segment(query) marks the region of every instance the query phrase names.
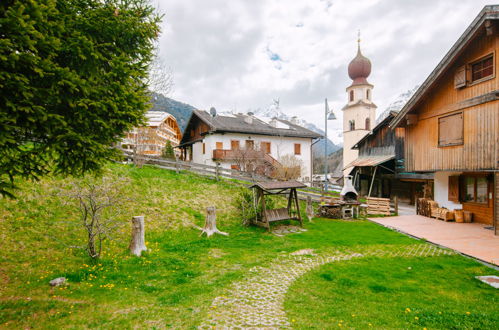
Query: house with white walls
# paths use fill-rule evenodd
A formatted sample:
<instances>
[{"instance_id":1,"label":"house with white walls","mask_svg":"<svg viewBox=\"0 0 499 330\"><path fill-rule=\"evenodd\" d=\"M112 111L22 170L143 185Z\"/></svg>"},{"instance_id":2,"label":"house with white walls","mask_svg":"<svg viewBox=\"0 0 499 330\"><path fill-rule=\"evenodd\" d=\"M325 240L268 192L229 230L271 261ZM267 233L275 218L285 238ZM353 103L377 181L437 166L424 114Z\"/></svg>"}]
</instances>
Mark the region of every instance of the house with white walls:
<instances>
[{"instance_id":1,"label":"house with white walls","mask_svg":"<svg viewBox=\"0 0 499 330\"><path fill-rule=\"evenodd\" d=\"M196 110L192 113L179 146L182 160L214 166L218 164L224 168L235 169L269 175L273 173L285 171L294 171L296 177L302 181L309 182L312 176L312 141L321 137L321 135L299 126L295 120L290 121L273 118L258 118L251 113L243 114L228 114L220 115L212 108L210 112Z\"/></svg>"}]
</instances>

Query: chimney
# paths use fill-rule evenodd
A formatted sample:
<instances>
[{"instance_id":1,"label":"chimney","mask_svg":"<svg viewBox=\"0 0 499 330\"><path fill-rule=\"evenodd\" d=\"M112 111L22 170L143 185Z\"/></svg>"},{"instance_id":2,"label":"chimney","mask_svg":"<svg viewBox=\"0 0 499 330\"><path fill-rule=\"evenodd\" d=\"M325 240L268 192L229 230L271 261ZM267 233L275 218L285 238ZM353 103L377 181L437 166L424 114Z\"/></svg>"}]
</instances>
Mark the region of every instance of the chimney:
<instances>
[{"instance_id":1,"label":"chimney","mask_svg":"<svg viewBox=\"0 0 499 330\"><path fill-rule=\"evenodd\" d=\"M269 123L269 125L275 128L277 127L277 120L275 117L271 119Z\"/></svg>"},{"instance_id":2,"label":"chimney","mask_svg":"<svg viewBox=\"0 0 499 330\"><path fill-rule=\"evenodd\" d=\"M292 124L297 125L298 125L298 118L297 116L293 116L290 121Z\"/></svg>"},{"instance_id":3,"label":"chimney","mask_svg":"<svg viewBox=\"0 0 499 330\"><path fill-rule=\"evenodd\" d=\"M254 116L253 112L248 112L246 116L244 117L244 121L248 124L252 124L253 122L253 114Z\"/></svg>"}]
</instances>

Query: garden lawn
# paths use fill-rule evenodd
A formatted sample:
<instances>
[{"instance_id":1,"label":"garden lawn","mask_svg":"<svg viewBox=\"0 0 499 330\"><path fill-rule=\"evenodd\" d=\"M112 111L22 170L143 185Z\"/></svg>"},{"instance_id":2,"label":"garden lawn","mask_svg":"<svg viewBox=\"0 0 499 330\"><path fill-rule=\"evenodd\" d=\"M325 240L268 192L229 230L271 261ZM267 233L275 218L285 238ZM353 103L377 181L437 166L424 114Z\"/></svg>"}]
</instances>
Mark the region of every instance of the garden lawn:
<instances>
[{"instance_id":1,"label":"garden lawn","mask_svg":"<svg viewBox=\"0 0 499 330\"><path fill-rule=\"evenodd\" d=\"M496 329L499 322L498 308L499 302L497 290L475 279L475 275L499 274L472 261L457 255L451 256L399 258L366 258L325 265L308 273L295 282L288 292L285 305L289 318L295 321L293 325L297 328L335 328L339 327L356 328L379 328L444 329L448 328L461 329Z\"/></svg>"},{"instance_id":2,"label":"garden lawn","mask_svg":"<svg viewBox=\"0 0 499 330\"><path fill-rule=\"evenodd\" d=\"M277 237L260 228L242 226L235 200L242 188L226 182L222 182L183 172L179 173L148 167L140 168L113 164L108 166L105 174L128 178L125 200L122 205L121 224L112 241L106 242L102 259L93 262L82 249L74 248L84 245L85 234L78 222L78 211L67 199L67 192L73 184L73 179L45 179L37 183L23 182L17 200L0 199L0 236L3 248L0 258L0 328L90 328L143 328L195 328L206 318L211 301L235 281L242 279L251 267L269 265L280 254L312 247L318 254L333 251L363 251L373 248L387 250L415 244L425 244L366 221L351 222L320 219L304 224L308 232ZM404 312L406 307L423 316L450 311L450 305L458 307L453 317L436 317L436 326L468 325L468 319L483 327L487 327L488 310L493 307L496 291L474 280L472 276L495 273L488 268L459 256L404 259L370 259L341 262L327 265L300 278L293 287L286 302L286 309L299 327L329 327L342 320L344 325L352 310L364 311L363 320L372 319L372 325L408 327L419 325ZM147 251L141 258L130 256L127 249L130 237L130 219L132 215L145 215ZM202 226L205 208L213 205L217 207L218 228L231 234L227 237L218 235L211 238L201 237L195 226ZM50 288L47 281L63 275L70 281L68 287ZM373 307L381 294L387 312ZM364 294L353 300L348 290ZM363 326L365 322L348 324ZM414 268L408 274L407 266ZM448 278L458 278L451 283Z\"/></svg>"}]
</instances>

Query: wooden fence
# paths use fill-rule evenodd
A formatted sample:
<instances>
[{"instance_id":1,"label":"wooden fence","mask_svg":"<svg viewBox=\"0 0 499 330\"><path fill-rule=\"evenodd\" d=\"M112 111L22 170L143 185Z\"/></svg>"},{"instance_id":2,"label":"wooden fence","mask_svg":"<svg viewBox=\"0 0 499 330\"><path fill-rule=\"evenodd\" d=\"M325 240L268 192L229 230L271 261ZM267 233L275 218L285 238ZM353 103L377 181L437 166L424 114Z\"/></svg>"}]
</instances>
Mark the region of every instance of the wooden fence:
<instances>
[{"instance_id":1,"label":"wooden fence","mask_svg":"<svg viewBox=\"0 0 499 330\"><path fill-rule=\"evenodd\" d=\"M235 183L248 187L257 181L272 181L272 179L268 177L256 174L233 169L224 168L219 165L215 166L177 160L169 160L161 158L141 155L139 156L139 161L144 164L152 165L156 167L175 171L178 173L181 171L189 171L201 175L213 177L217 181L223 178L237 180ZM334 197L339 195L332 192L325 193L317 188L301 188L297 190L299 200L306 200L309 195L314 202L320 202L322 196L324 195ZM133 162L134 157L138 157L128 152L124 152L125 156L127 162Z\"/></svg>"}]
</instances>

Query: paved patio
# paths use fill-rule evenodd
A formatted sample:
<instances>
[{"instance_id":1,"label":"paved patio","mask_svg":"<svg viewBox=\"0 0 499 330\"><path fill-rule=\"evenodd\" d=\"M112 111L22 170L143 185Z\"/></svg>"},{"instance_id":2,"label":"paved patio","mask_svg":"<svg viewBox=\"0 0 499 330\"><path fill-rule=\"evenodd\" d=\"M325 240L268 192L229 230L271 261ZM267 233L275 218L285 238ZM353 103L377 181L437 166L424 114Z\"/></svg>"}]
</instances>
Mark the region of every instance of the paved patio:
<instances>
[{"instance_id":1,"label":"paved patio","mask_svg":"<svg viewBox=\"0 0 499 330\"><path fill-rule=\"evenodd\" d=\"M495 236L493 230L483 229L486 225L478 223L464 223L446 222L418 215L404 215L402 216L379 218L371 218L370 220L385 226L419 238L423 238L433 243L441 245L481 260L495 265L499 265L499 236Z\"/></svg>"}]
</instances>

